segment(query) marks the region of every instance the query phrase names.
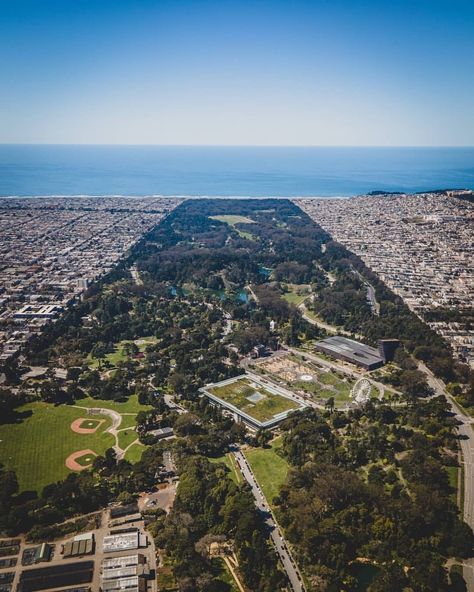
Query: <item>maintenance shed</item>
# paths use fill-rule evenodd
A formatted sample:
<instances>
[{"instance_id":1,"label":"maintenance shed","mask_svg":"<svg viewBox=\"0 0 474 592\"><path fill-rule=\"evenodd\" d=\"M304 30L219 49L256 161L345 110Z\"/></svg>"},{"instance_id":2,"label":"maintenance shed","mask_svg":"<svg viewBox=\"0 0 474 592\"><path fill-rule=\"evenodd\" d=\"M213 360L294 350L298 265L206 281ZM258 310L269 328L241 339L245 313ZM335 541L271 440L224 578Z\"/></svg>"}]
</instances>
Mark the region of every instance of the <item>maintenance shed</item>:
<instances>
[{"instance_id":1,"label":"maintenance shed","mask_svg":"<svg viewBox=\"0 0 474 592\"><path fill-rule=\"evenodd\" d=\"M110 512L110 517L113 519L118 518L132 514L135 514L139 512L138 504L134 503L132 504L116 506L111 507Z\"/></svg>"},{"instance_id":2,"label":"maintenance shed","mask_svg":"<svg viewBox=\"0 0 474 592\"><path fill-rule=\"evenodd\" d=\"M103 542L103 553L109 553L123 551L135 550L141 547L147 547L147 536L139 532L126 532L121 534L114 534L104 537Z\"/></svg>"},{"instance_id":3,"label":"maintenance shed","mask_svg":"<svg viewBox=\"0 0 474 592\"><path fill-rule=\"evenodd\" d=\"M71 541L69 541L64 544L63 553L64 558L77 557L83 555L88 555L94 553L95 549L95 541L93 533L88 533L84 535L78 535Z\"/></svg>"},{"instance_id":4,"label":"maintenance shed","mask_svg":"<svg viewBox=\"0 0 474 592\"><path fill-rule=\"evenodd\" d=\"M81 562L66 563L54 566L24 570L21 574L19 583L17 587L17 592L36 592L65 587L78 586L92 582L94 567L94 561L85 561Z\"/></svg>"}]
</instances>

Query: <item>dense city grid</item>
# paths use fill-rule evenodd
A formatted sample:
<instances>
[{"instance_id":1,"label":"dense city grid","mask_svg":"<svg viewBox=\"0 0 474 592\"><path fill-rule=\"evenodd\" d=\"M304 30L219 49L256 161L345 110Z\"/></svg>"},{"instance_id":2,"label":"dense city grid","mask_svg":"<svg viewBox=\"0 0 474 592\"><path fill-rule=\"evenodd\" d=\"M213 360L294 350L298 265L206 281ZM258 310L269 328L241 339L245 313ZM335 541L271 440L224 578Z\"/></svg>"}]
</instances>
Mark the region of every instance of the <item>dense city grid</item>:
<instances>
[{"instance_id":1,"label":"dense city grid","mask_svg":"<svg viewBox=\"0 0 474 592\"><path fill-rule=\"evenodd\" d=\"M117 262L144 233L152 228L182 200L166 198L33 198L29 199L0 199L0 360L5 361L15 356L34 334L40 331L47 322L56 318L66 306L79 297L90 284L112 269Z\"/></svg>"},{"instance_id":2,"label":"dense city grid","mask_svg":"<svg viewBox=\"0 0 474 592\"><path fill-rule=\"evenodd\" d=\"M474 330L472 326L472 319L474 284L474 204L447 192L442 194L434 193L415 195L398 194L362 196L347 200L302 199L295 202L337 240L361 257L372 270L407 303L412 310L429 322L431 327L447 338L457 356L474 364ZM444 315L433 316L436 311L444 311Z\"/></svg>"}]
</instances>

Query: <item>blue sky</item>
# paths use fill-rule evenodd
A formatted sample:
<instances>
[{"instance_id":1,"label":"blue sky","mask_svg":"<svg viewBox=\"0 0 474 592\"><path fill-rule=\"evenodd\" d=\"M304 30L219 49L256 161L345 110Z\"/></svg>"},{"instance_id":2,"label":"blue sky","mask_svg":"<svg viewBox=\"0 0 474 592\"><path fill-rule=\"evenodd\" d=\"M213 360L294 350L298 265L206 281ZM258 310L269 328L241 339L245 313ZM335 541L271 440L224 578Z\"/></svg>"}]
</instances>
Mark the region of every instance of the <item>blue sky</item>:
<instances>
[{"instance_id":1,"label":"blue sky","mask_svg":"<svg viewBox=\"0 0 474 592\"><path fill-rule=\"evenodd\" d=\"M221 1L70 0L48 1L0 0L0 143L54 143L290 145L474 145L474 2L461 0L405 0Z\"/></svg>"}]
</instances>

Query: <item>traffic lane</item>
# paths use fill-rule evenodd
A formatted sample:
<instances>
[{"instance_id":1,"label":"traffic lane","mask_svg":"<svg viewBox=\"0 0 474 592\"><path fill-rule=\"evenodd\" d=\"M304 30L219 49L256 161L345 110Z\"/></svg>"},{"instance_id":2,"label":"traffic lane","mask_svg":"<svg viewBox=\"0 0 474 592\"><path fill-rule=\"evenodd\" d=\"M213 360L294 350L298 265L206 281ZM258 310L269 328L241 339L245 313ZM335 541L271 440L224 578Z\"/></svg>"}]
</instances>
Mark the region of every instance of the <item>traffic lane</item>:
<instances>
[{"instance_id":1,"label":"traffic lane","mask_svg":"<svg viewBox=\"0 0 474 592\"><path fill-rule=\"evenodd\" d=\"M474 451L474 444L471 437L472 429L470 426L463 425L459 427L459 432L467 438L460 441L463 457L465 477L464 482L465 489L464 510L464 519L472 525L472 521L474 516L474 492L473 473Z\"/></svg>"},{"instance_id":2,"label":"traffic lane","mask_svg":"<svg viewBox=\"0 0 474 592\"><path fill-rule=\"evenodd\" d=\"M472 429L472 418L465 415L447 391L443 382L436 378L429 368L422 362L418 362L418 367L425 375L429 385L437 395L444 395L449 403L452 411L461 424L457 426L458 433L462 436L460 440L461 449L463 457L464 471L464 512L463 517L465 522L472 528L474 524L474 444L473 439L474 433ZM468 592L474 592L474 574L473 572L474 560L464 561L463 574L467 587Z\"/></svg>"},{"instance_id":3,"label":"traffic lane","mask_svg":"<svg viewBox=\"0 0 474 592\"><path fill-rule=\"evenodd\" d=\"M289 579L292 587L297 592L303 592L303 588L301 582L295 563L289 553L288 549L281 533L275 522L271 516L270 510L267 505L262 491L251 470L246 458L240 450L234 448L233 451L238 463L239 467L247 481L250 485L256 502L257 508L268 515L265 521L270 531L270 536Z\"/></svg>"}]
</instances>

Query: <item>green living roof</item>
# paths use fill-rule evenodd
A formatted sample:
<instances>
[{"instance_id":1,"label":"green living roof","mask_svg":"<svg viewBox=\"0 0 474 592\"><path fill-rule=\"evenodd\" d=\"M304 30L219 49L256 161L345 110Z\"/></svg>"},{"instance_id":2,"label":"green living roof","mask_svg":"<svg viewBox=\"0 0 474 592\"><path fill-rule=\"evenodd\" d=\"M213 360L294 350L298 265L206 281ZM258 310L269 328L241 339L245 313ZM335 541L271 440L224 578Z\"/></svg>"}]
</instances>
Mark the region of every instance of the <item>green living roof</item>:
<instances>
[{"instance_id":1,"label":"green living roof","mask_svg":"<svg viewBox=\"0 0 474 592\"><path fill-rule=\"evenodd\" d=\"M222 403L224 407L235 411L239 414L252 420L257 424L264 426L267 422L284 419L289 412L301 408L303 405L287 396L281 389L263 383L261 379L253 375L242 375L235 378L209 385L201 390L213 399Z\"/></svg>"}]
</instances>

